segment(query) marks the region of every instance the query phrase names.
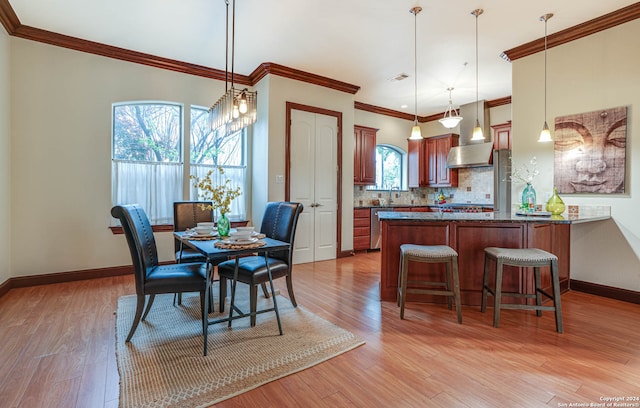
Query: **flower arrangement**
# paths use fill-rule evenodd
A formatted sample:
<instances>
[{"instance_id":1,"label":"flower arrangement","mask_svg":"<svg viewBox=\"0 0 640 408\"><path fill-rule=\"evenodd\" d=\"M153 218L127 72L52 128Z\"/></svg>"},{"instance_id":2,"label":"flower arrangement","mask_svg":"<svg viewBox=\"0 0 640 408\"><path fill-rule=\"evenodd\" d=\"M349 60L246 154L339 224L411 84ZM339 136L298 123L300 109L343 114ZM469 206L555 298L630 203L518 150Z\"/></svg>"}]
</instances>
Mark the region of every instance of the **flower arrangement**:
<instances>
[{"instance_id":1,"label":"flower arrangement","mask_svg":"<svg viewBox=\"0 0 640 408\"><path fill-rule=\"evenodd\" d=\"M535 155L528 163L532 166L524 165L524 164L517 168L512 171L510 178L512 181L515 180L527 184L531 184L535 178L539 173L537 167L537 163Z\"/></svg>"},{"instance_id":2,"label":"flower arrangement","mask_svg":"<svg viewBox=\"0 0 640 408\"><path fill-rule=\"evenodd\" d=\"M193 186L199 190L199 195L201 199L212 202L212 205L202 205L203 209L218 211L222 214L228 214L230 211L230 207L232 200L241 195L240 186L234 189L230 187L231 180L227 178L223 184L214 184L212 177L214 170L209 170L206 176L202 179L196 176L192 175L190 177L193 181ZM217 170L221 177L224 173L224 169L218 165Z\"/></svg>"}]
</instances>

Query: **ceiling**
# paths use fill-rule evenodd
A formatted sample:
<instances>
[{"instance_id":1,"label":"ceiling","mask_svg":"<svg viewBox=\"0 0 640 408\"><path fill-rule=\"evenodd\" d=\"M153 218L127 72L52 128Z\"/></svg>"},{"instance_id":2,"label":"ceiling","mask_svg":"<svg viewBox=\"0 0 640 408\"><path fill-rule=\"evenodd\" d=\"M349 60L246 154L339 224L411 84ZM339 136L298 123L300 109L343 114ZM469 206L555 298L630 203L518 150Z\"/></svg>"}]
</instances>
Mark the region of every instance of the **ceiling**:
<instances>
[{"instance_id":1,"label":"ceiling","mask_svg":"<svg viewBox=\"0 0 640 408\"><path fill-rule=\"evenodd\" d=\"M456 106L476 101L475 18L470 12L477 8L485 9L478 18L478 99L494 100L511 95L511 63L500 57L501 52L544 37L544 24L538 18L547 12L556 14L548 22L548 34L552 34L635 3L629 0L586 1L582 0L539 0L535 1L487 0L472 2L465 0L417 1L411 0L238 0L236 5L235 72L248 76L260 63L271 62L359 86L355 101L410 114L414 113L414 80L417 79L417 113L422 116L445 111L448 100L447 87L453 87L453 102ZM225 66L225 0L114 0L99 2L83 0L8 0L21 24L105 44L223 70ZM417 26L417 78L414 77L414 22ZM409 11L416 3L424 9L415 18ZM403 72L410 77L400 82L390 79ZM211 95L212 102L221 95Z\"/></svg>"}]
</instances>

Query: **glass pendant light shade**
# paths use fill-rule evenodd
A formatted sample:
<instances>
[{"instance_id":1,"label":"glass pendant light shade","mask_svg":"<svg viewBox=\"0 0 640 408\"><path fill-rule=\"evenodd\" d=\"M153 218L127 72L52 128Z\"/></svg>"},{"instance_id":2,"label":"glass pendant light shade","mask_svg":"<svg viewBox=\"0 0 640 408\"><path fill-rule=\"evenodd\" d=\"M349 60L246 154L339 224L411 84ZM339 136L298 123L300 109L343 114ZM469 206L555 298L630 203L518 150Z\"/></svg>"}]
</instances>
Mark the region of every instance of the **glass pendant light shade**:
<instances>
[{"instance_id":1,"label":"glass pendant light shade","mask_svg":"<svg viewBox=\"0 0 640 408\"><path fill-rule=\"evenodd\" d=\"M539 137L538 142L551 142L553 141L547 122L547 22L553 15L551 12L540 17L540 21L544 21L545 25L544 48L544 119L545 117L543 128L541 132Z\"/></svg>"},{"instance_id":2,"label":"glass pendant light shade","mask_svg":"<svg viewBox=\"0 0 640 408\"><path fill-rule=\"evenodd\" d=\"M451 96L451 92L454 88L446 88L449 92L449 104L446 112L445 113L443 118L438 121L446 128L451 129L457 126L463 118L459 116L457 111L453 108Z\"/></svg>"},{"instance_id":3,"label":"glass pendant light shade","mask_svg":"<svg viewBox=\"0 0 640 408\"><path fill-rule=\"evenodd\" d=\"M538 142L549 142L553 141L551 135L547 122L545 121L541 132L539 137Z\"/></svg>"},{"instance_id":4,"label":"glass pendant light shade","mask_svg":"<svg viewBox=\"0 0 640 408\"><path fill-rule=\"evenodd\" d=\"M412 128L411 133L410 140L415 140L422 139L421 130L420 126L416 123Z\"/></svg>"},{"instance_id":5,"label":"glass pendant light shade","mask_svg":"<svg viewBox=\"0 0 640 408\"><path fill-rule=\"evenodd\" d=\"M473 130L472 137L473 138L469 139L473 141L484 140L484 137L482 129L478 120L476 120L476 125Z\"/></svg>"}]
</instances>

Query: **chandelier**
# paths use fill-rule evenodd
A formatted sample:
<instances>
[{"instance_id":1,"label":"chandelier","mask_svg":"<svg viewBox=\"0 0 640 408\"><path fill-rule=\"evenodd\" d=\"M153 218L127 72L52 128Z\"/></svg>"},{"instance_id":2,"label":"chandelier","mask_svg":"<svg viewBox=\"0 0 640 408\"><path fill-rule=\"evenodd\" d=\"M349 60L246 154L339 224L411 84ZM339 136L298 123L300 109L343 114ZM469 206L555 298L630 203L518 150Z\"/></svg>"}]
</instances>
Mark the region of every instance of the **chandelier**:
<instances>
[{"instance_id":1,"label":"chandelier","mask_svg":"<svg viewBox=\"0 0 640 408\"><path fill-rule=\"evenodd\" d=\"M209 110L209 118L212 131L217 131L222 130L224 134L230 134L238 131L254 123L257 117L257 91L250 91L246 88L239 90L234 87L234 60L235 26L235 0L233 0L232 11L231 46L231 79L229 88L229 72L228 68L229 52L229 0L225 0L226 8L226 34L225 38L226 42L225 51L225 93Z\"/></svg>"},{"instance_id":2,"label":"chandelier","mask_svg":"<svg viewBox=\"0 0 640 408\"><path fill-rule=\"evenodd\" d=\"M451 93L454 88L451 87L446 89L449 91L449 104L443 118L438 121L446 128L451 129L457 126L463 118L458 114L457 110L453 108L451 96Z\"/></svg>"}]
</instances>

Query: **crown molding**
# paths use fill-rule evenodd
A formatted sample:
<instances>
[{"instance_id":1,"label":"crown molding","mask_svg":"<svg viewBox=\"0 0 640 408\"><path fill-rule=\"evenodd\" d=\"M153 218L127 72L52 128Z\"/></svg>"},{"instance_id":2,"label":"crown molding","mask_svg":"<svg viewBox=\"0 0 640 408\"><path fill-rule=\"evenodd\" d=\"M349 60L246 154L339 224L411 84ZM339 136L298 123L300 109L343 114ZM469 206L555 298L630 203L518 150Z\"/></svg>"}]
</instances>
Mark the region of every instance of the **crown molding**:
<instances>
[{"instance_id":1,"label":"crown molding","mask_svg":"<svg viewBox=\"0 0 640 408\"><path fill-rule=\"evenodd\" d=\"M638 2L610 13L555 33L547 36L547 48L552 48L593 34L634 20L640 17L640 2ZM544 50L544 37L541 38L503 52L512 61Z\"/></svg>"},{"instance_id":2,"label":"crown molding","mask_svg":"<svg viewBox=\"0 0 640 408\"><path fill-rule=\"evenodd\" d=\"M360 110L405 120L414 121L415 117L414 115L377 106L355 101L354 104L354 108ZM489 108L510 104L511 102L511 95L506 97L500 98L486 102ZM418 122L423 123L434 121L442 118L445 112L445 111L427 116L418 116Z\"/></svg>"},{"instance_id":3,"label":"crown molding","mask_svg":"<svg viewBox=\"0 0 640 408\"><path fill-rule=\"evenodd\" d=\"M0 21L9 35L13 35L17 27L20 26L20 22L18 18L13 9L7 0L0 0Z\"/></svg>"},{"instance_id":4,"label":"crown molding","mask_svg":"<svg viewBox=\"0 0 640 408\"><path fill-rule=\"evenodd\" d=\"M259 81L267 75L276 75L292 79L341 91L347 93L353 94L357 93L361 86L354 85L311 73L288 67L278 64L270 62L266 62L259 65L249 76L253 85L257 84Z\"/></svg>"}]
</instances>

